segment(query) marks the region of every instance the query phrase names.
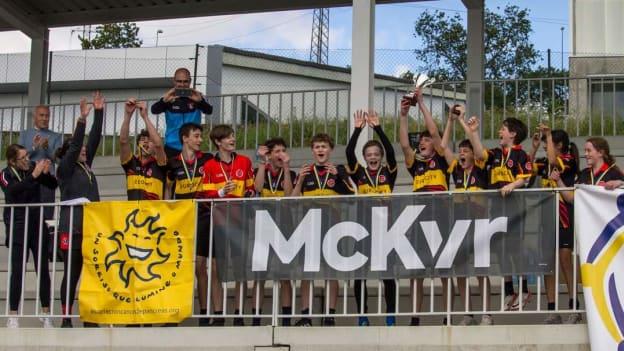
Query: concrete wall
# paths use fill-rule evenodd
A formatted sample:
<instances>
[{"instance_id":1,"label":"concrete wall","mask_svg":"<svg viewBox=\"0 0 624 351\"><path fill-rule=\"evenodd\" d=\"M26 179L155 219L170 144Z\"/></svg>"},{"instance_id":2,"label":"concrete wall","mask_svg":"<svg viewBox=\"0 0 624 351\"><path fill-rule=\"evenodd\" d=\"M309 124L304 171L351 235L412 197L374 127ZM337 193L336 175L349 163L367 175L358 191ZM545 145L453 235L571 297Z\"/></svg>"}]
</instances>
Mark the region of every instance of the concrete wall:
<instances>
[{"instance_id":1,"label":"concrete wall","mask_svg":"<svg viewBox=\"0 0 624 351\"><path fill-rule=\"evenodd\" d=\"M624 22L621 20L624 15L624 2L615 0L570 0L570 17L572 41L572 56L599 56L624 55L624 43L621 39L622 32L624 32Z\"/></svg>"},{"instance_id":2,"label":"concrete wall","mask_svg":"<svg viewBox=\"0 0 624 351\"><path fill-rule=\"evenodd\" d=\"M110 328L88 329L0 329L0 349L41 350L160 350L167 349L190 350L287 350L324 351L328 350L351 351L383 351L387 350L442 351L478 350L485 351L586 351L590 351L586 325L551 325L511 326L460 327L347 327L325 328L316 327L298 328L245 327L239 328Z\"/></svg>"}]
</instances>

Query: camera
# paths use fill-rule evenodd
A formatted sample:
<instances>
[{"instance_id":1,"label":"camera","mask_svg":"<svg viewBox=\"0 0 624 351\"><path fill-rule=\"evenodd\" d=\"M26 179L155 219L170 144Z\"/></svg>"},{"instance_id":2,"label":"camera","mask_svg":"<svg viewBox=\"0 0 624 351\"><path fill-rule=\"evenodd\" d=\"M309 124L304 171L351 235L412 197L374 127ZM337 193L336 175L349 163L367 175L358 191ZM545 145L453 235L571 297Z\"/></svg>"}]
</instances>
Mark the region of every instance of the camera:
<instances>
[{"instance_id":1,"label":"camera","mask_svg":"<svg viewBox=\"0 0 624 351\"><path fill-rule=\"evenodd\" d=\"M189 98L192 96L193 90L194 89L186 88L176 88L175 91L175 96L178 97L185 97Z\"/></svg>"}]
</instances>

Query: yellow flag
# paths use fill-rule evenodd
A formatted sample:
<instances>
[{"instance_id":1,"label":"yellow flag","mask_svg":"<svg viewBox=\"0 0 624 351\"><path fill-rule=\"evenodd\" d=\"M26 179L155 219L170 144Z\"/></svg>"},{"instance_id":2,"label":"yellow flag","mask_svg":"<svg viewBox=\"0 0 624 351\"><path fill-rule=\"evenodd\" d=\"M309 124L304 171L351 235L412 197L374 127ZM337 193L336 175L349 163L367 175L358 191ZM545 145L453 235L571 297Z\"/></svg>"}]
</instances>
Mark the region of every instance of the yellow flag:
<instances>
[{"instance_id":1,"label":"yellow flag","mask_svg":"<svg viewBox=\"0 0 624 351\"><path fill-rule=\"evenodd\" d=\"M171 202L159 201L122 201L89 203L84 206L84 224L82 249L83 257L82 276L79 293L80 316L83 321L107 324L176 323L191 316L193 299L194 246L196 207L192 200Z\"/></svg>"}]
</instances>

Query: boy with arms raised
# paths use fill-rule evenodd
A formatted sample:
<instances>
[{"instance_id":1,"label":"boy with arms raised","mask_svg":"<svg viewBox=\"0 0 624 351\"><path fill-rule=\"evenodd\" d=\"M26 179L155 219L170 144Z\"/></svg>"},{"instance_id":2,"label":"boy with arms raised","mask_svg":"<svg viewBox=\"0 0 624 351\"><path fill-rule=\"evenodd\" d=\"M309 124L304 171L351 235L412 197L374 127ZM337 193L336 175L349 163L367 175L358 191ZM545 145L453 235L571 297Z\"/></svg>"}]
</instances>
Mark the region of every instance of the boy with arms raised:
<instances>
[{"instance_id":1,"label":"boy with arms raised","mask_svg":"<svg viewBox=\"0 0 624 351\"><path fill-rule=\"evenodd\" d=\"M418 108L423 115L427 130L421 133L417 152L413 150L409 142L408 129L408 113L413 99L403 98L401 102L401 109L399 134L401 147L405 158L405 162L409 172L413 178L413 192L424 192L447 191L449 187L449 176L447 172L449 165L454 159L453 153L445 146L430 112L425 105L421 89L417 89L414 94ZM423 278L412 279L410 284L412 299L416 304L415 311L420 312L422 307L423 295ZM448 278L442 279L443 287L443 302L446 306L448 290ZM410 325L415 326L420 324L419 316L411 319Z\"/></svg>"}]
</instances>

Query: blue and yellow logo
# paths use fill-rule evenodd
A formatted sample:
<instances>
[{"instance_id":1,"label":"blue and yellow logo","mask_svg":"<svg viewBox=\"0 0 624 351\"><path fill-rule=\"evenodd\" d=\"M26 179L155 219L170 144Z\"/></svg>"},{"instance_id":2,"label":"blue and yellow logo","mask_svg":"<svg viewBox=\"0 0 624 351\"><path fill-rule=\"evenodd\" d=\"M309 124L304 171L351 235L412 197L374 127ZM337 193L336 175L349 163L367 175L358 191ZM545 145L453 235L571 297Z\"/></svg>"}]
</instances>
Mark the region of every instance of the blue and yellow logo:
<instances>
[{"instance_id":1,"label":"blue and yellow logo","mask_svg":"<svg viewBox=\"0 0 624 351\"><path fill-rule=\"evenodd\" d=\"M593 303L606 329L618 347L617 351L624 351L624 311L619 297L614 273L608 269L624 245L624 194L617 197L618 214L606 225L590 249L586 262L581 268L583 286L592 290Z\"/></svg>"}]
</instances>

